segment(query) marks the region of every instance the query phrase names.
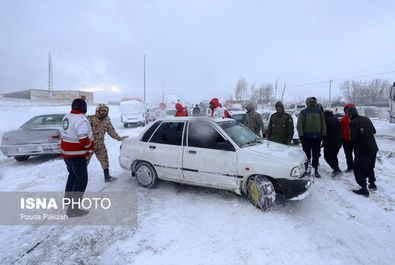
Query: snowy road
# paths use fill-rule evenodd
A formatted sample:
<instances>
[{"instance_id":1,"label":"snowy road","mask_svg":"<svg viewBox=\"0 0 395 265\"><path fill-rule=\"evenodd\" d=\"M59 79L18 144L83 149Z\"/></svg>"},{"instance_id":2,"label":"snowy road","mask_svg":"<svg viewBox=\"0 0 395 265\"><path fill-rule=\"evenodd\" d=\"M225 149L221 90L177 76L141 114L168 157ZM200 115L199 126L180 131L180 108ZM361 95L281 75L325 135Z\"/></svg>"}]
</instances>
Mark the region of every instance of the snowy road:
<instances>
[{"instance_id":1,"label":"snowy road","mask_svg":"<svg viewBox=\"0 0 395 265\"><path fill-rule=\"evenodd\" d=\"M139 187L129 173L121 169L117 161L120 143L108 137L106 141L109 153L111 173L119 178L117 182L105 185L100 165L94 157L89 167L89 181L87 190L130 191L138 194L138 227L118 226L114 227L82 226L0 226L0 264L233 264L393 264L395 259L393 248L395 244L394 182L395 160L395 126L379 120L373 120L377 130L377 140L380 148L376 170L378 190L366 198L355 195L349 190L357 187L352 174L345 174L337 179L331 179L328 165L321 159L322 179L316 180L310 197L302 201L290 201L279 203L269 212L260 211L243 198L229 192L162 182L151 190ZM31 158L22 164L0 154L0 191L63 191L67 176L65 165L60 157L54 156ZM69 111L68 106L35 106L22 108L16 105L0 105L0 111L5 118L0 123L0 133L16 128L33 115ZM123 128L116 107L110 107L110 114L114 125L121 135L137 135L143 128ZM339 155L342 170L346 168L343 149ZM90 107L87 113L93 113L94 107Z\"/></svg>"}]
</instances>

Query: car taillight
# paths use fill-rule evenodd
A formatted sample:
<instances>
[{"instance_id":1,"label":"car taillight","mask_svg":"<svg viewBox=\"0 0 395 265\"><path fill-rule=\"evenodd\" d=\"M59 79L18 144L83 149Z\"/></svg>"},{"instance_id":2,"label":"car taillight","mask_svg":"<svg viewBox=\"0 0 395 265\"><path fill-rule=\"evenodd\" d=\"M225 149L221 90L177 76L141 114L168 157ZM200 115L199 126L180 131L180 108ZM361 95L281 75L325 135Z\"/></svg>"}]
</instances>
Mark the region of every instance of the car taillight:
<instances>
[{"instance_id":1,"label":"car taillight","mask_svg":"<svg viewBox=\"0 0 395 265\"><path fill-rule=\"evenodd\" d=\"M51 136L51 138L55 139L59 139L60 137L60 135L56 135L58 136Z\"/></svg>"}]
</instances>

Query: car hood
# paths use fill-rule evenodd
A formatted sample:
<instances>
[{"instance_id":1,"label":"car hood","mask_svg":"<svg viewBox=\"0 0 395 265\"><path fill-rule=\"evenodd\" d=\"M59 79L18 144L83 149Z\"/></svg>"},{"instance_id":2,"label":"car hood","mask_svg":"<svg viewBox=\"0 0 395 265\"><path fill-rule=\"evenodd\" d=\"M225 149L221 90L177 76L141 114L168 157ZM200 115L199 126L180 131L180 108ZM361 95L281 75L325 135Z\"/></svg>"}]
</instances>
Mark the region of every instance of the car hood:
<instances>
[{"instance_id":1,"label":"car hood","mask_svg":"<svg viewBox=\"0 0 395 265\"><path fill-rule=\"evenodd\" d=\"M304 163L306 159L305 153L298 147L290 146L269 141L263 140L263 144L257 144L253 146L243 148L241 149L246 151L254 153L261 154L285 161L294 161L300 163Z\"/></svg>"}]
</instances>

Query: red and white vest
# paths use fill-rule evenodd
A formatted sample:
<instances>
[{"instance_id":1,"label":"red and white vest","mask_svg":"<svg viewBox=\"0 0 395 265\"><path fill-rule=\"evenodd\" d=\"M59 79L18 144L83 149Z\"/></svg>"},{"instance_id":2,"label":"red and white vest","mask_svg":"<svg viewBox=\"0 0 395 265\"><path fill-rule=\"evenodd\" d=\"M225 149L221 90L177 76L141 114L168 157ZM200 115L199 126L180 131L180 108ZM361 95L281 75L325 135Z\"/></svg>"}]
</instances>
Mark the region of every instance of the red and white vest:
<instances>
[{"instance_id":1,"label":"red and white vest","mask_svg":"<svg viewBox=\"0 0 395 265\"><path fill-rule=\"evenodd\" d=\"M80 111L76 110L72 110L70 113L65 115L62 122L63 126L63 130L61 132L62 139L61 142L61 153L64 158L86 157L93 152L94 144L92 130L89 122L85 115Z\"/></svg>"}]
</instances>

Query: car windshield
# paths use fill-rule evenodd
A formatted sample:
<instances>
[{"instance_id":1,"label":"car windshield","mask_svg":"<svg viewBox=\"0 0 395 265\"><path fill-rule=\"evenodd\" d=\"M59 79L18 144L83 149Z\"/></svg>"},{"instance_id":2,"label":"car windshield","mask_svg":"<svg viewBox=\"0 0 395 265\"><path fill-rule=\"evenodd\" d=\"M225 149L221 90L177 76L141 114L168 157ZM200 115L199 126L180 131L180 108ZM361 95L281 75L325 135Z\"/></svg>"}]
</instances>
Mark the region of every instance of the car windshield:
<instances>
[{"instance_id":1,"label":"car windshield","mask_svg":"<svg viewBox=\"0 0 395 265\"><path fill-rule=\"evenodd\" d=\"M62 125L62 120L64 116L64 114L60 114L58 115L38 116L35 117L31 119L22 125L21 128L27 129L28 128L48 127L52 127L54 126L58 127Z\"/></svg>"},{"instance_id":2,"label":"car windshield","mask_svg":"<svg viewBox=\"0 0 395 265\"><path fill-rule=\"evenodd\" d=\"M246 114L235 114L231 117L234 119L242 124L246 123L245 122L246 116Z\"/></svg>"},{"instance_id":3,"label":"car windshield","mask_svg":"<svg viewBox=\"0 0 395 265\"><path fill-rule=\"evenodd\" d=\"M225 122L220 122L218 123L221 127L227 134L238 146L242 148L244 147L262 143L262 140L254 133L243 125L242 125L236 121L223 121Z\"/></svg>"}]
</instances>

